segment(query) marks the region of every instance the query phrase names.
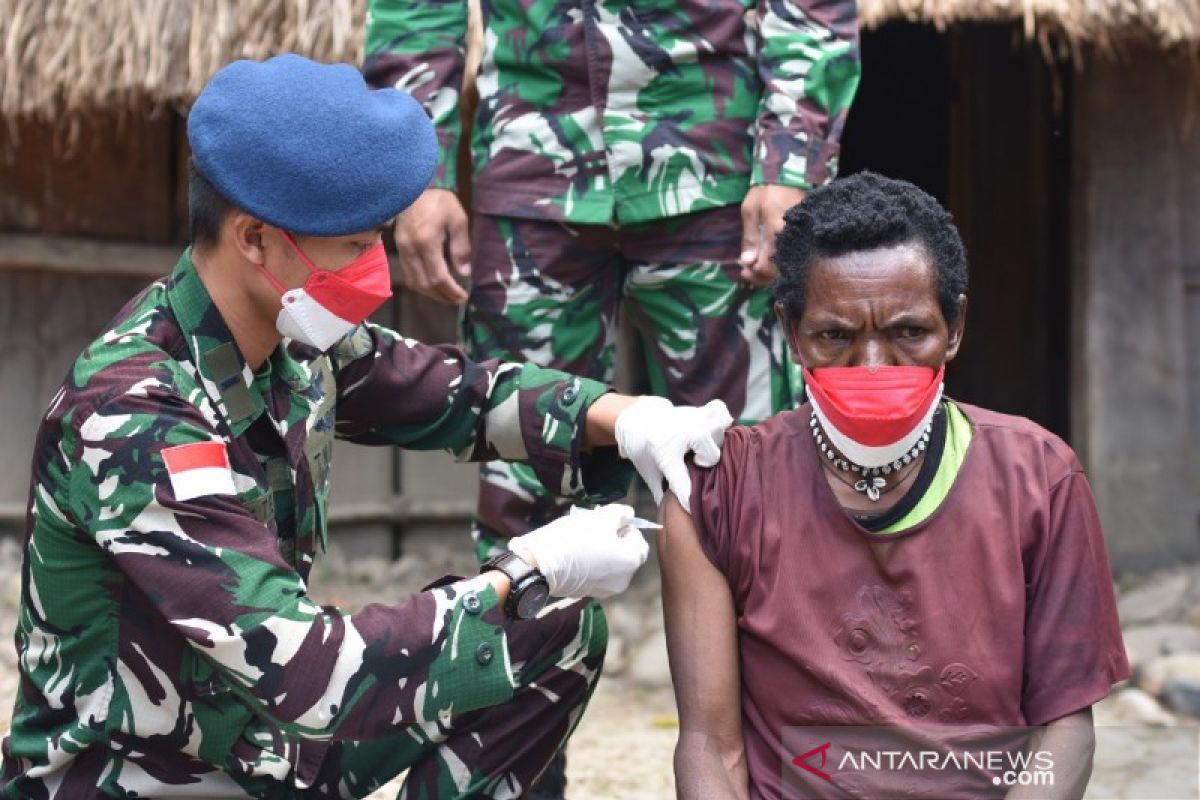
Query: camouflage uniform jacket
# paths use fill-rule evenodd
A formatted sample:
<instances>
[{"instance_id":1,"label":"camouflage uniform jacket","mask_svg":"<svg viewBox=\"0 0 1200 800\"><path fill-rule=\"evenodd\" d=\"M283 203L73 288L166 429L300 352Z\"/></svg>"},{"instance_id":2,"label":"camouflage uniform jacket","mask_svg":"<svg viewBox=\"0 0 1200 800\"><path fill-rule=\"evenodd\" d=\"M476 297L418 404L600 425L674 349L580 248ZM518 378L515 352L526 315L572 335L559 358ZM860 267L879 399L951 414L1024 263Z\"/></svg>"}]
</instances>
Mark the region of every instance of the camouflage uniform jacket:
<instances>
[{"instance_id":1,"label":"camouflage uniform jacket","mask_svg":"<svg viewBox=\"0 0 1200 800\"><path fill-rule=\"evenodd\" d=\"M515 688L497 596L485 581L443 582L396 605L374 604L352 615L310 601L305 587L317 542L324 542L332 439L452 451L462 459L527 458L547 485L585 500L622 495L631 475L607 447L586 458L598 482L595 493L585 490L579 452L585 409L605 390L603 385L528 365L470 362L456 348L424 346L375 325L360 326L328 356L286 339L256 374L249 370L186 252L171 275L145 290L79 358L41 423L34 457L17 646L20 677L11 733L4 743L2 795L13 797L155 796L247 796L246 786L268 775L300 787L315 774L331 741L386 736L409 724L435 726L441 717L507 701ZM180 491L164 450L209 441L228 458L211 495ZM474 659L478 642L488 642L498 656L485 665Z\"/></svg>"},{"instance_id":2,"label":"camouflage uniform jacket","mask_svg":"<svg viewBox=\"0 0 1200 800\"><path fill-rule=\"evenodd\" d=\"M475 209L493 215L600 224L654 220L741 202L750 184L777 184L808 188L827 182L835 170L838 142L860 74L855 0L481 0L484 42L477 84L480 98L472 131ZM456 155L460 132L459 98L464 66L469 0L369 0L365 76L373 85L401 87L423 101L438 127L442 156L434 186L456 189Z\"/></svg>"}]
</instances>

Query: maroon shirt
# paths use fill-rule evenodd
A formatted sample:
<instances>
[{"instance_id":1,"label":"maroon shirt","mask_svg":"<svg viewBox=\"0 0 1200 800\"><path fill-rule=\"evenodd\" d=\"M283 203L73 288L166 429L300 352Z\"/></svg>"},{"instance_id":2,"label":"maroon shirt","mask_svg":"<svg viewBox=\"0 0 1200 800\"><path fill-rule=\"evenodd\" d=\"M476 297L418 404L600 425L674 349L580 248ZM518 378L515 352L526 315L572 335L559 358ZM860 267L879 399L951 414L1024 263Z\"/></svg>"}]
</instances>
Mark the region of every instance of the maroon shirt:
<instances>
[{"instance_id":1,"label":"maroon shirt","mask_svg":"<svg viewBox=\"0 0 1200 800\"><path fill-rule=\"evenodd\" d=\"M729 430L718 467L693 470L692 516L706 555L728 580L735 605L740 653L744 736L753 796L780 797L783 764L801 753L784 752L784 726L974 724L1012 726L1043 724L1084 708L1107 695L1113 683L1129 677L1102 532L1090 488L1075 454L1058 438L1028 420L959 404L975 430L954 486L940 508L920 524L900 533L869 533L844 513L826 480L808 429L809 406L775 416L755 427Z\"/></svg>"}]
</instances>

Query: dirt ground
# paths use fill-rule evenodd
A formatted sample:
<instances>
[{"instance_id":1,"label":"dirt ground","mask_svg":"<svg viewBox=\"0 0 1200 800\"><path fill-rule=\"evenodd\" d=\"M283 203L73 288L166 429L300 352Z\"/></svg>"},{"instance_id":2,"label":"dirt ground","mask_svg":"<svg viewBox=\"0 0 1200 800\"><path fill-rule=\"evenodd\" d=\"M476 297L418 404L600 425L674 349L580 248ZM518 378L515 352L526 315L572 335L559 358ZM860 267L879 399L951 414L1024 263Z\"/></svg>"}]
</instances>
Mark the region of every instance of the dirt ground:
<instances>
[{"instance_id":1,"label":"dirt ground","mask_svg":"<svg viewBox=\"0 0 1200 800\"><path fill-rule=\"evenodd\" d=\"M643 690L629 687L621 678L600 681L592 702L569 746L568 757L568 797L572 800L642 800L674 797L674 780L672 772L672 755L678 731L678 725L673 695L669 690Z\"/></svg>"}]
</instances>

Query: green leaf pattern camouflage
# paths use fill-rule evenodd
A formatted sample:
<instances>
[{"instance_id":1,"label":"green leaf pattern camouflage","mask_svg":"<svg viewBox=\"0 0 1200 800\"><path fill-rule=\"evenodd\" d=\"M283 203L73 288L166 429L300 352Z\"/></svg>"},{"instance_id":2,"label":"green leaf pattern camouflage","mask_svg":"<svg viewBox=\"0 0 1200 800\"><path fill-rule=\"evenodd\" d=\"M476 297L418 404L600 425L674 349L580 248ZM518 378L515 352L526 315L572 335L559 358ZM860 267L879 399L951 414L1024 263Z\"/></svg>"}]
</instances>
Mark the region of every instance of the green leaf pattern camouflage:
<instances>
[{"instance_id":1,"label":"green leaf pattern camouflage","mask_svg":"<svg viewBox=\"0 0 1200 800\"><path fill-rule=\"evenodd\" d=\"M838 142L860 74L855 0L481 0L484 42L478 77L479 102L471 130L475 208L485 214L603 224L653 220L741 202L749 185L778 184L808 188L824 183L836 172ZM457 189L456 156L462 132L459 109L468 15L468 0L369 0L365 76L374 85L406 89L425 104L437 126L442 148L435 186Z\"/></svg>"}]
</instances>

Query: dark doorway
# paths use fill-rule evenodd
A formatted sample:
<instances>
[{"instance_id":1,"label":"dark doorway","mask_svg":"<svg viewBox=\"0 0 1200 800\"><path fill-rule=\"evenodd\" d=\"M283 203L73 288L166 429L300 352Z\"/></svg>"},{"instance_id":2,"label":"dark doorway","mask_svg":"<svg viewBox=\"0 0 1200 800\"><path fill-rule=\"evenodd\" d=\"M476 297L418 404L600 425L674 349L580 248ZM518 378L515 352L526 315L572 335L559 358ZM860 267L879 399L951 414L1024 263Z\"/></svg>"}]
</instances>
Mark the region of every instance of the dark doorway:
<instances>
[{"instance_id":1,"label":"dark doorway","mask_svg":"<svg viewBox=\"0 0 1200 800\"><path fill-rule=\"evenodd\" d=\"M915 183L944 203L948 202L948 173L949 126L952 86L948 67L950 42L947 36L930 26L906 23L890 23L880 28L862 33L863 77L843 135L839 174L846 175L866 169Z\"/></svg>"},{"instance_id":2,"label":"dark doorway","mask_svg":"<svg viewBox=\"0 0 1200 800\"><path fill-rule=\"evenodd\" d=\"M1049 63L1009 25L964 25L945 33L919 24L891 23L863 34L863 81L843 137L841 175L869 169L916 183L951 208L966 245L972 274L967 332L962 352L948 370L947 392L957 399L1032 418L1062 436L1068 433L1069 165L1067 118L1068 69Z\"/></svg>"}]
</instances>

